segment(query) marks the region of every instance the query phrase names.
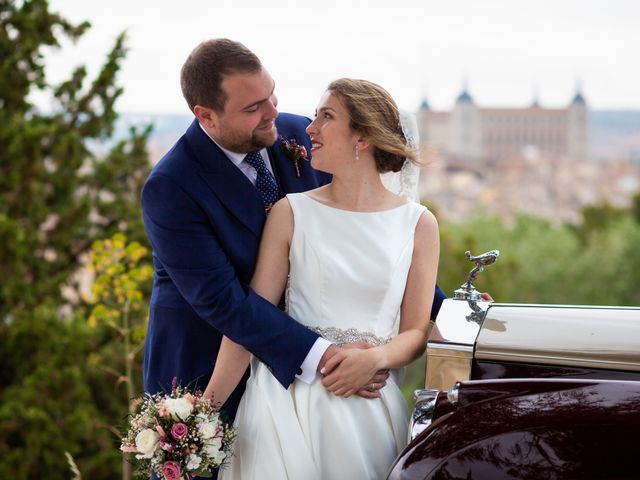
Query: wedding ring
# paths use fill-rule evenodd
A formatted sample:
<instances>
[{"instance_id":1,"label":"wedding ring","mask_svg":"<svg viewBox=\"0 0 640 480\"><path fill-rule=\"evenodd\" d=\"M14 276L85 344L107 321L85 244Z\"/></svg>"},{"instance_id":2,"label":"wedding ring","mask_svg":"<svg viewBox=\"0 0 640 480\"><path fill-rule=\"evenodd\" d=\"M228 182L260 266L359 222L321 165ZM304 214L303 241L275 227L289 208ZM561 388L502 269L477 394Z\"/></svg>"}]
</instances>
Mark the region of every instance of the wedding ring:
<instances>
[{"instance_id":1,"label":"wedding ring","mask_svg":"<svg viewBox=\"0 0 640 480\"><path fill-rule=\"evenodd\" d=\"M375 391L376 389L376 383L372 383L371 387L372 391Z\"/></svg>"}]
</instances>

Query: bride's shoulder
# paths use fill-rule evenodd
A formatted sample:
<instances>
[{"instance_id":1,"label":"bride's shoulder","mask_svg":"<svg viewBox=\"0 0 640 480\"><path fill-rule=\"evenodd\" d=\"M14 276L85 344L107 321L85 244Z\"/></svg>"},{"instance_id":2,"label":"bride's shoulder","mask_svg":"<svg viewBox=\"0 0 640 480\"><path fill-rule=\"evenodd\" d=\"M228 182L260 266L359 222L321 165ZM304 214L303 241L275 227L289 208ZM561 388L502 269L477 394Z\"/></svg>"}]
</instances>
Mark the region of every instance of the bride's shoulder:
<instances>
[{"instance_id":1,"label":"bride's shoulder","mask_svg":"<svg viewBox=\"0 0 640 480\"><path fill-rule=\"evenodd\" d=\"M418 241L430 241L437 237L438 237L438 223L434 214L425 207L417 203L416 206L420 211L415 230L415 239Z\"/></svg>"},{"instance_id":2,"label":"bride's shoulder","mask_svg":"<svg viewBox=\"0 0 640 480\"><path fill-rule=\"evenodd\" d=\"M275 203L271 209L267 218L269 223L276 223L283 224L290 223L293 217L293 213L291 204L288 196L286 196Z\"/></svg>"}]
</instances>

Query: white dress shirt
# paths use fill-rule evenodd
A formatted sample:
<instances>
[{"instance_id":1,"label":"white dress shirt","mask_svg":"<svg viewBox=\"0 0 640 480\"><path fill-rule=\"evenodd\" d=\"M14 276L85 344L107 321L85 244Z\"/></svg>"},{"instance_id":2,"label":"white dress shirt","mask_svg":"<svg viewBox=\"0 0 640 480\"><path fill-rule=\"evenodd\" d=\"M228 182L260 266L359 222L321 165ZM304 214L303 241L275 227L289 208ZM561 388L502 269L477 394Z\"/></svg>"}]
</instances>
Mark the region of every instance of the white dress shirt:
<instances>
[{"instance_id":1,"label":"white dress shirt","mask_svg":"<svg viewBox=\"0 0 640 480\"><path fill-rule=\"evenodd\" d=\"M317 368L324 353L332 343L320 336L313 345L301 365L296 378L307 384L311 384L314 380L316 376ZM225 154L234 165L239 168L242 172L251 182L255 186L257 175L256 170L244 160L247 153L240 153L229 151L217 143L209 134L203 126L199 124L201 128L207 135ZM267 149L263 148L260 153L268 170L274 174L268 155Z\"/></svg>"}]
</instances>

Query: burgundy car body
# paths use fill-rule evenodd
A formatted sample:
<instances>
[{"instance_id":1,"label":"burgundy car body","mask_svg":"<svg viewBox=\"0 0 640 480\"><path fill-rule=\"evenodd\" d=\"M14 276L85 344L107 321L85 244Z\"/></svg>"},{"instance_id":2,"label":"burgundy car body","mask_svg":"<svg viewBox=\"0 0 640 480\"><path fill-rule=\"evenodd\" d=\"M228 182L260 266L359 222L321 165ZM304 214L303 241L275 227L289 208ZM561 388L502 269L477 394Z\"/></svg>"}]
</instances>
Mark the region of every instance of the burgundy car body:
<instances>
[{"instance_id":1,"label":"burgundy car body","mask_svg":"<svg viewBox=\"0 0 640 480\"><path fill-rule=\"evenodd\" d=\"M388 479L625 479L640 478L640 321L640 308L494 304L447 299L428 341L426 390L418 391L412 426L413 438L390 469Z\"/></svg>"}]
</instances>

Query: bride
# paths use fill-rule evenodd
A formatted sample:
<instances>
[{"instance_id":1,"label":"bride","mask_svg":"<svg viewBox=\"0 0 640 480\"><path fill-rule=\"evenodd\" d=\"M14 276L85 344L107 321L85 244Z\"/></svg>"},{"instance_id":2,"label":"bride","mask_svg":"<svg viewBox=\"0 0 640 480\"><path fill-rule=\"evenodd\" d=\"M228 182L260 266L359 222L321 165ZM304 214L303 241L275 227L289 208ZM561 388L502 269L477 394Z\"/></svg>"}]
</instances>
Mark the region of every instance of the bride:
<instances>
[{"instance_id":1,"label":"bride","mask_svg":"<svg viewBox=\"0 0 640 480\"><path fill-rule=\"evenodd\" d=\"M407 411L397 380L397 371L423 353L434 292L439 253L439 240L436 219L426 208L386 189L379 174L402 169L405 159L414 159L416 154L403 134L398 109L390 95L382 87L364 80L340 79L331 83L319 103L314 121L306 128L312 142L312 167L333 174L332 183L311 191L288 195L274 206L264 229L256 270L251 285L258 294L277 305L284 291L289 314L337 345L357 341L374 345L367 349L342 349L323 366L322 375L309 385L296 380L286 391L271 375L266 366L225 336L205 395L224 403L251 362L251 374L236 417L237 438L234 455L228 467L220 472L221 479L382 479L407 439ZM355 395L380 370L391 369L391 376L377 398L367 399Z\"/></svg>"}]
</instances>

